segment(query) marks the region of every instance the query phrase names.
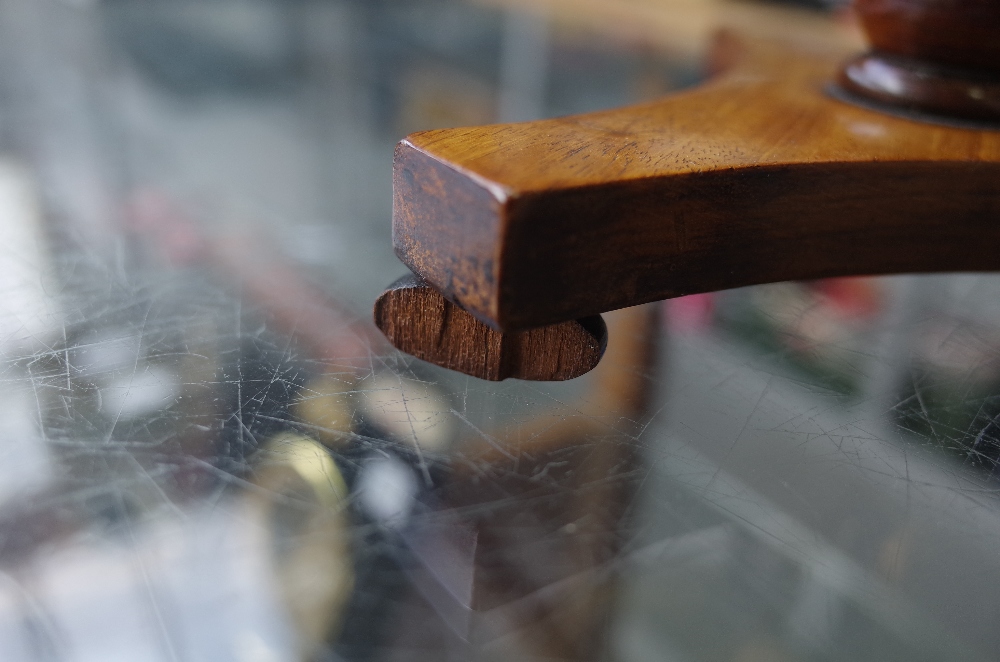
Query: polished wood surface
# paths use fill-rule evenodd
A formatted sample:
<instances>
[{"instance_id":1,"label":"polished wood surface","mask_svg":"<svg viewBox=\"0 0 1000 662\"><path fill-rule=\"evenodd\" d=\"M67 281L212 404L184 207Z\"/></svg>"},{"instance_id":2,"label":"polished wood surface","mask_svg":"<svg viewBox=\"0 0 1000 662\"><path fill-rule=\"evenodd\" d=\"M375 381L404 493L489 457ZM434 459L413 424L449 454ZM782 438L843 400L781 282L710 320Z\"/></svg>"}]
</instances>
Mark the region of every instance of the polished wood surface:
<instances>
[{"instance_id":1,"label":"polished wood surface","mask_svg":"<svg viewBox=\"0 0 1000 662\"><path fill-rule=\"evenodd\" d=\"M871 44L876 51L941 65L1000 74L1000 4L994 0L855 0L854 6Z\"/></svg>"},{"instance_id":2,"label":"polished wood surface","mask_svg":"<svg viewBox=\"0 0 1000 662\"><path fill-rule=\"evenodd\" d=\"M930 66L920 61L873 52L862 55L846 64L840 73L838 81L844 90L888 107L927 114L926 121L969 120L995 124L995 129L1000 129L1000 75L971 75L965 71Z\"/></svg>"},{"instance_id":3,"label":"polished wood surface","mask_svg":"<svg viewBox=\"0 0 1000 662\"><path fill-rule=\"evenodd\" d=\"M393 237L397 254L414 271L473 314L498 329L522 329L561 322L658 299L767 282L860 274L1000 269L1000 141L1000 132L932 125L895 117L834 99L826 92L841 62L840 54L820 56L762 44L746 50L725 39L720 50L734 66L724 75L698 89L641 106L529 123L431 131L410 136L396 148Z\"/></svg>"},{"instance_id":4,"label":"polished wood surface","mask_svg":"<svg viewBox=\"0 0 1000 662\"><path fill-rule=\"evenodd\" d=\"M1000 4L994 0L856 0L855 8L874 51L847 64L840 74L840 83L850 92L882 104L953 118L992 121L1000 127Z\"/></svg>"},{"instance_id":5,"label":"polished wood surface","mask_svg":"<svg viewBox=\"0 0 1000 662\"><path fill-rule=\"evenodd\" d=\"M416 357L447 368L483 379L495 381L511 378L540 381L560 381L575 378L595 368L603 355L608 333L602 319L598 316L522 331L501 332L491 328L443 297L437 290L412 276L406 276L389 287L377 300L374 311L375 323L395 347Z\"/></svg>"}]
</instances>

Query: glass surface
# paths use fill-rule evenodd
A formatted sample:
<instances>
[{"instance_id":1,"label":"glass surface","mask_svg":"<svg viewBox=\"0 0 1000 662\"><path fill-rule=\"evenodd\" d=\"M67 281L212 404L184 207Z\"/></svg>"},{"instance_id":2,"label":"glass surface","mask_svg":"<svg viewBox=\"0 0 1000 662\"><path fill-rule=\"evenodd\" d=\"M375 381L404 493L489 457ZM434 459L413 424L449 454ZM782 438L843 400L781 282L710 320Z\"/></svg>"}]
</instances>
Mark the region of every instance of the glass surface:
<instances>
[{"instance_id":1,"label":"glass surface","mask_svg":"<svg viewBox=\"0 0 1000 662\"><path fill-rule=\"evenodd\" d=\"M609 314L609 352L596 372L568 383L485 382L437 369L391 350L369 321L372 302L404 269L392 254L390 236L392 145L411 130L587 111L647 99L699 80L698 63L614 29L469 2L358 0L3 0L0 20L0 660L136 660L268 662L303 660L673 660L681 661L988 660L1000 649L1000 514L995 467L1000 451L1000 279L983 276L893 277L776 285L695 297Z\"/></svg>"}]
</instances>

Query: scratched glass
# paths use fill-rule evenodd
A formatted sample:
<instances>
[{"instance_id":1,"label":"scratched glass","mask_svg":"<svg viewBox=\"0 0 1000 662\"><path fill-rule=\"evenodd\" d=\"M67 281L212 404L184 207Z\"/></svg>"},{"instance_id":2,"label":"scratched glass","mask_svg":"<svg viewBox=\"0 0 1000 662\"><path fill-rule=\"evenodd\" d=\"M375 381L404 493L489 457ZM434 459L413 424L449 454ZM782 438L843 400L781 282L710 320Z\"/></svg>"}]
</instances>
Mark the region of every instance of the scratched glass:
<instances>
[{"instance_id":1,"label":"scratched glass","mask_svg":"<svg viewBox=\"0 0 1000 662\"><path fill-rule=\"evenodd\" d=\"M698 81L698 58L626 29L577 16L523 14L501 3L318 0L5 0L0 12L0 660L149 660L263 662L321 660L678 660L682 661L987 660L1000 648L1000 505L995 468L1000 448L1000 280L987 276L900 277L783 284L684 299L607 315L612 341L596 372L569 383L486 382L443 371L392 351L370 323L370 306L380 290L404 272L389 244L391 146L411 130L587 111L645 99Z\"/></svg>"}]
</instances>

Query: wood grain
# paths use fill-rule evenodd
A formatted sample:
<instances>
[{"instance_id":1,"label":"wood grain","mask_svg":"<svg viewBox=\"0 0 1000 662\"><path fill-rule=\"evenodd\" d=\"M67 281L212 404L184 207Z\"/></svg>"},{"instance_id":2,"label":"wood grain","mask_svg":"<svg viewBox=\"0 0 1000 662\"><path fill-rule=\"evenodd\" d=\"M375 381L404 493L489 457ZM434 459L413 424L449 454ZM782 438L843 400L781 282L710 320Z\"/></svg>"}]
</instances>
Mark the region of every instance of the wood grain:
<instances>
[{"instance_id":1,"label":"wood grain","mask_svg":"<svg viewBox=\"0 0 1000 662\"><path fill-rule=\"evenodd\" d=\"M719 78L699 88L641 106L529 123L430 131L412 135L397 146L394 176L394 242L398 256L414 271L454 301L495 328L509 330L548 325L662 298L768 282L860 274L996 270L1000 261L1000 131L962 129L915 122L835 100L825 92L841 61L835 57L810 55L760 43L729 59L741 62Z\"/></svg>"},{"instance_id":2,"label":"wood grain","mask_svg":"<svg viewBox=\"0 0 1000 662\"><path fill-rule=\"evenodd\" d=\"M496 381L511 378L539 381L561 381L575 378L595 368L603 354L607 338L606 326L599 316L524 331L500 332L488 326L443 297L437 290L411 275L394 282L377 300L374 311L375 323L395 347L420 359L482 379Z\"/></svg>"}]
</instances>

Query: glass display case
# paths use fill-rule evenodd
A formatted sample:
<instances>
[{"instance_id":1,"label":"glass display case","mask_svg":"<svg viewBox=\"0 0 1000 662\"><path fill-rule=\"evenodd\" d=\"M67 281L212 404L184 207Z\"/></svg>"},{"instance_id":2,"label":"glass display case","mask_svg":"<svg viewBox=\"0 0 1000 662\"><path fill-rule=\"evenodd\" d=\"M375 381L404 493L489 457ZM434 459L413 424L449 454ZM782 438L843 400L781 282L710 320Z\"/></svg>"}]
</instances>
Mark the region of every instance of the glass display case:
<instances>
[{"instance_id":1,"label":"glass display case","mask_svg":"<svg viewBox=\"0 0 1000 662\"><path fill-rule=\"evenodd\" d=\"M486 382L436 368L393 350L371 323L371 302L404 269L392 253L390 234L392 145L410 131L580 112L647 99L695 83L705 75L699 53L580 15L513 4L423 0L5 0L0 6L0 264L0 660L340 661L413 660L652 660L753 662L994 659L998 648L1000 510L996 466L1000 453L1000 280L992 276L909 276L779 284L675 300L607 314L612 341L595 372L567 383ZM834 23L833 3L822 3L807 20Z\"/></svg>"}]
</instances>

